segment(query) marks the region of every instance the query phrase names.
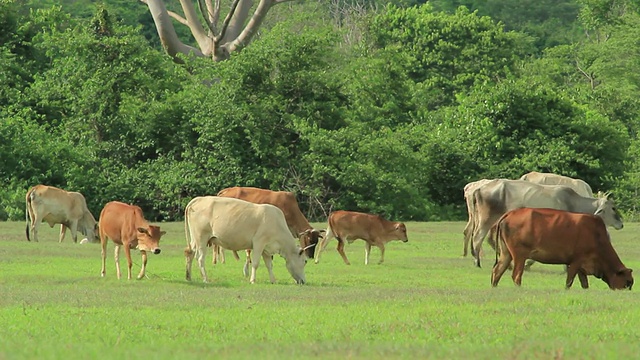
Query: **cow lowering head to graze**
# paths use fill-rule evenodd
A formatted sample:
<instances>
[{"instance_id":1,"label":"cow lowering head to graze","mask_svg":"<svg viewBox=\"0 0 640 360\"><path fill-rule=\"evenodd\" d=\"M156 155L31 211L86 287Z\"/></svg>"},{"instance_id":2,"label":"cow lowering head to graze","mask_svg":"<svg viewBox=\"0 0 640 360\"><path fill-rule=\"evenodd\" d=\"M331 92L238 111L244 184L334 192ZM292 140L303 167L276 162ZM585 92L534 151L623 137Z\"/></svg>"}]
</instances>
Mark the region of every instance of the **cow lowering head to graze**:
<instances>
[{"instance_id":1,"label":"cow lowering head to graze","mask_svg":"<svg viewBox=\"0 0 640 360\"><path fill-rule=\"evenodd\" d=\"M522 176L519 180L527 181L542 185L562 185L570 187L583 197L594 197L592 189L585 181L561 175L550 173L544 173L532 171Z\"/></svg>"},{"instance_id":2,"label":"cow lowering head to graze","mask_svg":"<svg viewBox=\"0 0 640 360\"><path fill-rule=\"evenodd\" d=\"M632 270L625 267L612 246L609 235L602 218L594 215L568 212L560 210L539 208L521 208L506 213L494 224L497 247L496 254L496 263L493 268L491 280L492 286L496 286L513 259L513 280L516 285L520 286L526 258L543 263L568 265L566 283L566 289L570 288L577 274L582 287L588 288L587 275L592 275L603 280L612 289L631 289L633 284Z\"/></svg>"},{"instance_id":3,"label":"cow lowering head to graze","mask_svg":"<svg viewBox=\"0 0 640 360\"><path fill-rule=\"evenodd\" d=\"M275 191L251 187L229 187L218 192L217 196L222 197L236 198L257 204L270 204L276 206L283 212L287 225L293 236L299 239L300 246L305 249L308 258L313 258L315 254L315 250L319 241L322 237L325 230L318 230L313 228L301 211L298 204L295 196L292 192L282 191ZM244 268L246 272L250 265L250 250L248 250ZM237 253L233 254L237 259Z\"/></svg>"},{"instance_id":4,"label":"cow lowering head to graze","mask_svg":"<svg viewBox=\"0 0 640 360\"><path fill-rule=\"evenodd\" d=\"M77 233L78 231L85 236L88 240L92 242L97 240L97 222L91 213L88 209L84 196L77 192L70 192L54 187L43 185L36 185L27 191L26 196L26 238L30 241L32 237L34 241L38 241L37 232L37 228L40 223L46 221L52 227L56 224L61 224L59 242L63 241L67 228L71 229L71 234L74 242L77 242Z\"/></svg>"},{"instance_id":5,"label":"cow lowering head to graze","mask_svg":"<svg viewBox=\"0 0 640 360\"><path fill-rule=\"evenodd\" d=\"M106 249L108 239L111 239L115 245L114 256L117 274L117 278L121 279L121 272L119 264L119 260L120 246L124 247L128 265L128 279L131 279L132 260L131 257L131 249L139 249L142 257L142 267L137 279L144 277L147 263L147 252L151 252L154 254L160 254L161 250L159 247L160 238L167 232L160 230L160 226L150 225L143 215L141 208L137 206L115 201L106 204L100 213L99 226L100 238L102 250L102 261L101 276L105 277Z\"/></svg>"},{"instance_id":6,"label":"cow lowering head to graze","mask_svg":"<svg viewBox=\"0 0 640 360\"><path fill-rule=\"evenodd\" d=\"M314 229L303 214L300 209L295 196L292 192L282 191L275 191L251 187L229 187L218 192L217 196L222 197L236 198L257 204L270 204L276 206L283 212L287 226L294 237L298 238L300 242L300 246L307 249L306 251L308 258L313 258L316 246L310 246L317 244L325 231Z\"/></svg>"},{"instance_id":7,"label":"cow lowering head to graze","mask_svg":"<svg viewBox=\"0 0 640 360\"><path fill-rule=\"evenodd\" d=\"M252 268L250 282L255 283L260 257L264 260L272 283L276 281L272 268L272 255L279 254L285 259L287 269L297 284L304 284L306 280L304 270L306 259L305 250L299 247L287 226L283 212L278 208L269 204L256 204L239 199L213 196L205 196L193 198L185 208L185 234L187 241L187 246L185 250L186 264L186 279L191 281L191 269L194 256L197 260L204 283L208 281L205 266L205 252L207 244L211 243L232 251L252 250L251 257Z\"/></svg>"},{"instance_id":8,"label":"cow lowering head to graze","mask_svg":"<svg viewBox=\"0 0 640 360\"><path fill-rule=\"evenodd\" d=\"M523 207L538 208L549 208L574 212L599 215L607 225L619 229L623 229L623 221L616 209L613 200L606 197L598 198L592 198L580 196L571 188L560 185L542 185L520 180L512 180L496 179L478 188L473 194L473 198L475 214L474 218L472 252L476 266L480 267L480 261L479 252L484 238L492 226L502 215L511 210Z\"/></svg>"},{"instance_id":9,"label":"cow lowering head to graze","mask_svg":"<svg viewBox=\"0 0 640 360\"><path fill-rule=\"evenodd\" d=\"M335 237L338 241L338 245L337 249L346 265L351 265L344 252L344 244L346 240L350 244L357 239L361 239L365 241L365 265L369 263L369 258L371 246L374 245L380 248L381 252L380 264L384 263L385 244L390 241L397 240L408 242L406 224L386 220L380 216L357 212L347 211L335 211L330 214L328 220L328 226L325 237L321 242L320 247L316 253L315 264L319 262L321 252L325 249L329 240Z\"/></svg>"}]
</instances>

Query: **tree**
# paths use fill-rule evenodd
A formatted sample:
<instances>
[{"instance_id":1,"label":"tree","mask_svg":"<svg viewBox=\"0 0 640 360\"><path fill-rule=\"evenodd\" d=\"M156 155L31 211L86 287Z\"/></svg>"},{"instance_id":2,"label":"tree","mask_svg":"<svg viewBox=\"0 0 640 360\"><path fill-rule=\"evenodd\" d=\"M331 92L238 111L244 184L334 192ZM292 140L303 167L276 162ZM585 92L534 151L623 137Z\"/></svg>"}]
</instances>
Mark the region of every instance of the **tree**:
<instances>
[{"instance_id":1,"label":"tree","mask_svg":"<svg viewBox=\"0 0 640 360\"><path fill-rule=\"evenodd\" d=\"M292 0L260 0L250 18L249 16L254 4L253 0L234 0L230 7L224 20L220 23L220 16L223 11L220 0L197 0L198 11L191 0L180 0L184 16L168 10L162 0L140 0L147 4L153 18L159 37L166 52L177 60L179 54L209 57L216 61L228 59L231 53L241 50L249 44L258 31L270 9L274 6ZM172 18L184 25L188 26L197 44L197 47L187 45L178 38L176 31L171 20Z\"/></svg>"}]
</instances>

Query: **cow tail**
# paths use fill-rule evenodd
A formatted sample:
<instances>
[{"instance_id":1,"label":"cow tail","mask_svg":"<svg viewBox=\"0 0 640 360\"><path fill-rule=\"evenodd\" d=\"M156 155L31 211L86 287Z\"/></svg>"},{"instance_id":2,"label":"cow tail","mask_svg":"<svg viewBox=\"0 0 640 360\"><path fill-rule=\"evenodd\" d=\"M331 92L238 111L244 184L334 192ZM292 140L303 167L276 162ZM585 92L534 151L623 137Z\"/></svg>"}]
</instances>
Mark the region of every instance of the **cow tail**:
<instances>
[{"instance_id":1,"label":"cow tail","mask_svg":"<svg viewBox=\"0 0 640 360\"><path fill-rule=\"evenodd\" d=\"M26 230L25 228L26 233L26 237L29 242L30 240L30 229L31 221L30 216L31 198L31 194L33 190L34 189L30 189L27 193L26 198L25 216L26 220Z\"/></svg>"},{"instance_id":2,"label":"cow tail","mask_svg":"<svg viewBox=\"0 0 640 360\"><path fill-rule=\"evenodd\" d=\"M501 217L494 225L492 228L493 232L495 247L496 254L494 267L497 265L500 253L501 253L501 236L502 238L501 231L501 224L504 217Z\"/></svg>"},{"instance_id":3,"label":"cow tail","mask_svg":"<svg viewBox=\"0 0 640 360\"><path fill-rule=\"evenodd\" d=\"M187 246L184 251L185 255L185 256L189 256L193 254L193 250L191 247L191 237L188 214L191 203L189 203L185 208L184 218L185 228L185 236L187 244Z\"/></svg>"}]
</instances>

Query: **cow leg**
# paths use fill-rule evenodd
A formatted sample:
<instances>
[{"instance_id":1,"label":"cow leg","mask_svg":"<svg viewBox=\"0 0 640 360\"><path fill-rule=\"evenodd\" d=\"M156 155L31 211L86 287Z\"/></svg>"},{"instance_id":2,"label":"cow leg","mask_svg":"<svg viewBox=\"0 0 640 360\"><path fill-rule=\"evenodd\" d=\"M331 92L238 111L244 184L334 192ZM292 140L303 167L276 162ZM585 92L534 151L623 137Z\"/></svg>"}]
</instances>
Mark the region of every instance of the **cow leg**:
<instances>
[{"instance_id":1,"label":"cow leg","mask_svg":"<svg viewBox=\"0 0 640 360\"><path fill-rule=\"evenodd\" d=\"M265 266L269 272L270 280L272 284L276 282L276 279L272 269L272 256L263 253L262 258L264 260L265 264Z\"/></svg>"},{"instance_id":2,"label":"cow leg","mask_svg":"<svg viewBox=\"0 0 640 360\"><path fill-rule=\"evenodd\" d=\"M518 257L514 259L514 268L512 274L512 278L514 282L517 286L521 286L522 276L523 275L526 258Z\"/></svg>"},{"instance_id":3,"label":"cow leg","mask_svg":"<svg viewBox=\"0 0 640 360\"><path fill-rule=\"evenodd\" d=\"M344 251L344 246L345 242L342 239L338 238L337 237L338 243L337 250L341 256L343 260L346 265L350 265L350 263L346 256L345 252ZM365 264L368 263L368 259L369 258L365 257Z\"/></svg>"},{"instance_id":4,"label":"cow leg","mask_svg":"<svg viewBox=\"0 0 640 360\"><path fill-rule=\"evenodd\" d=\"M575 277L578 273L580 269L580 265L576 263L573 263L568 266L567 272L566 285L566 289L570 289L575 279ZM582 284L582 279L580 279L580 280Z\"/></svg>"},{"instance_id":5,"label":"cow leg","mask_svg":"<svg viewBox=\"0 0 640 360\"><path fill-rule=\"evenodd\" d=\"M132 276L131 277L132 269L132 265L133 265L131 257L131 249L129 245L125 243L124 245L125 251L125 255L127 259L128 273L127 279L130 280L131 280Z\"/></svg>"},{"instance_id":6,"label":"cow leg","mask_svg":"<svg viewBox=\"0 0 640 360\"><path fill-rule=\"evenodd\" d=\"M578 271L578 277L581 284L581 287L584 289L588 289L589 285L588 282L587 275L582 269Z\"/></svg>"},{"instance_id":7,"label":"cow leg","mask_svg":"<svg viewBox=\"0 0 640 360\"><path fill-rule=\"evenodd\" d=\"M321 253L323 252L327 245L329 241L330 240L335 237L331 228L328 228L326 232L325 237L321 239L316 250L314 258L314 263L316 264L319 262Z\"/></svg>"},{"instance_id":8,"label":"cow leg","mask_svg":"<svg viewBox=\"0 0 640 360\"><path fill-rule=\"evenodd\" d=\"M70 229L72 238L75 244L76 242L77 244L77 235L78 221L72 221L70 224Z\"/></svg>"},{"instance_id":9,"label":"cow leg","mask_svg":"<svg viewBox=\"0 0 640 360\"><path fill-rule=\"evenodd\" d=\"M370 253L371 249L371 245L369 242L365 242L365 265L368 265L369 261Z\"/></svg>"},{"instance_id":10,"label":"cow leg","mask_svg":"<svg viewBox=\"0 0 640 360\"><path fill-rule=\"evenodd\" d=\"M119 261L120 248L121 246L117 244L115 244L114 253L114 257L116 269L117 278L120 279L121 279L121 271Z\"/></svg>"},{"instance_id":11,"label":"cow leg","mask_svg":"<svg viewBox=\"0 0 640 360\"><path fill-rule=\"evenodd\" d=\"M473 240L471 248L471 252L474 257L474 263L477 267L481 267L480 258L480 252L482 247L482 243L484 238L487 234L489 232L489 228L485 225L486 221L481 224L475 230L473 236Z\"/></svg>"},{"instance_id":12,"label":"cow leg","mask_svg":"<svg viewBox=\"0 0 640 360\"><path fill-rule=\"evenodd\" d=\"M185 258L185 277L187 281L191 281L192 279L191 273L192 269L192 265L194 257L194 253L196 253L189 247L188 247L184 250Z\"/></svg>"},{"instance_id":13,"label":"cow leg","mask_svg":"<svg viewBox=\"0 0 640 360\"><path fill-rule=\"evenodd\" d=\"M32 222L30 227L31 229L32 237L34 242L38 242L38 231L37 229L39 225L43 220L43 217L37 216L36 214L35 218L32 218Z\"/></svg>"},{"instance_id":14,"label":"cow leg","mask_svg":"<svg viewBox=\"0 0 640 360\"><path fill-rule=\"evenodd\" d=\"M61 224L61 226L59 236L59 243L62 243L64 238L66 234L66 226L63 224Z\"/></svg>"},{"instance_id":15,"label":"cow leg","mask_svg":"<svg viewBox=\"0 0 640 360\"><path fill-rule=\"evenodd\" d=\"M251 264L251 254L252 250L248 249L245 252L246 257L244 266L243 267L243 274L245 277L249 277L249 268Z\"/></svg>"},{"instance_id":16,"label":"cow leg","mask_svg":"<svg viewBox=\"0 0 640 360\"><path fill-rule=\"evenodd\" d=\"M141 249L142 265L141 270L137 277L138 280L142 279L145 275L147 260L147 255L146 251L142 250Z\"/></svg>"},{"instance_id":17,"label":"cow leg","mask_svg":"<svg viewBox=\"0 0 640 360\"><path fill-rule=\"evenodd\" d=\"M101 247L102 266L101 269L101 277L104 277L106 273L106 250L107 240L108 240L105 235L101 233L100 235Z\"/></svg>"},{"instance_id":18,"label":"cow leg","mask_svg":"<svg viewBox=\"0 0 640 360\"><path fill-rule=\"evenodd\" d=\"M263 251L263 249L254 248L251 254L252 271L251 272L250 283L254 285L256 278L257 267L258 268L261 255Z\"/></svg>"},{"instance_id":19,"label":"cow leg","mask_svg":"<svg viewBox=\"0 0 640 360\"><path fill-rule=\"evenodd\" d=\"M383 264L384 260L385 249L385 245L381 243L378 247L380 248L381 253L381 257L379 263L379 264Z\"/></svg>"},{"instance_id":20,"label":"cow leg","mask_svg":"<svg viewBox=\"0 0 640 360\"><path fill-rule=\"evenodd\" d=\"M204 283L208 283L208 278L206 272L205 266L205 262L206 252L204 248L198 247L195 252L195 256L197 259L202 278Z\"/></svg>"},{"instance_id":21,"label":"cow leg","mask_svg":"<svg viewBox=\"0 0 640 360\"><path fill-rule=\"evenodd\" d=\"M503 249L498 260L494 266L492 270L491 283L493 287L496 287L501 278L511 263L512 259L511 255L507 249Z\"/></svg>"},{"instance_id":22,"label":"cow leg","mask_svg":"<svg viewBox=\"0 0 640 360\"><path fill-rule=\"evenodd\" d=\"M471 235L470 232L472 229L472 221L470 216L469 219L463 231L464 240L463 243L463 252L462 256L465 257L468 255L468 249Z\"/></svg>"}]
</instances>

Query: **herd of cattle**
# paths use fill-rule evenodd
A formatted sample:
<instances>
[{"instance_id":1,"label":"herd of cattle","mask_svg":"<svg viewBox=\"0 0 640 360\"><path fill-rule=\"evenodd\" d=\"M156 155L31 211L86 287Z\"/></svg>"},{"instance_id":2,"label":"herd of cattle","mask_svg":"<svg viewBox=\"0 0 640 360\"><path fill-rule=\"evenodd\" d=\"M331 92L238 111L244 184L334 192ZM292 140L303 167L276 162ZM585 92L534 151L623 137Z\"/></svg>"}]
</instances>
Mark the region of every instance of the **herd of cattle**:
<instances>
[{"instance_id":1,"label":"herd of cattle","mask_svg":"<svg viewBox=\"0 0 640 360\"><path fill-rule=\"evenodd\" d=\"M513 266L513 281L520 286L524 269L536 261L549 264L565 264L567 268L566 288L570 288L577 274L583 289L588 287L587 274L603 280L612 289L631 289L633 283L632 270L625 267L612 247L606 225L621 230L623 223L613 201L605 194L598 193L595 197L590 186L584 181L554 174L531 172L518 180L500 179L476 181L465 185L464 192L469 218L464 230L463 257L467 254L470 245L475 264L479 267L483 239L489 234L488 242L496 251L496 262L492 270L491 283L495 287L508 267ZM327 230L314 229L300 210L294 193L246 187L233 187L222 190L215 196L203 196L192 199L185 208L184 221L187 246L184 252L186 263L186 279L191 280L192 259L196 258L202 278L206 283L205 256L207 247L212 247L213 262L224 261L224 249L231 250L238 260L237 251L247 251L244 273L254 284L260 259L265 263L271 282L275 282L272 266L272 256L279 253L285 260L287 269L297 284L305 283L304 267L309 257L318 263L322 252L333 237L338 241L337 249L346 265L350 264L344 251L344 244L359 239L365 240L365 264L369 263L370 247L374 245L381 249L380 263L384 262L385 244L393 239L408 242L406 224L385 220L380 216L348 211L335 211L329 214ZM118 279L121 275L119 264L120 247L124 247L128 265L128 278L131 279L131 249L141 250L142 266L137 279L144 278L148 252L160 254L159 242L164 231L146 221L140 207L115 201L105 205L97 222L88 209L83 194L37 184L26 193L27 240L37 241L37 225L45 220L51 226L61 224L59 242L63 241L67 227L76 243L78 231L86 237L81 242L100 240L102 250L101 276L105 275L106 246L109 238L115 245L114 257Z\"/></svg>"},{"instance_id":2,"label":"herd of cattle","mask_svg":"<svg viewBox=\"0 0 640 360\"><path fill-rule=\"evenodd\" d=\"M338 242L338 251L347 265L349 262L344 251L344 241L365 240L365 265L369 262L370 249L373 244L381 249L381 264L384 260L385 243L394 240L408 241L406 227L403 223L387 221L380 216L348 211L337 211L330 213L327 231L314 229L300 210L294 194L290 192L268 190L246 187L233 187L222 190L215 196L203 196L192 199L185 208L185 232L187 247L184 252L186 260L186 279L190 281L193 258L197 259L203 281L208 281L205 266L205 249L212 246L214 263L224 248L235 252L247 250L247 261L244 267L244 274L248 277L248 267L252 265L250 280L254 284L259 263L262 258L269 273L271 281L276 282L272 270L272 255L279 254L285 259L287 270L298 284L306 283L304 268L308 258L315 258L316 264L330 239L336 238ZM76 243L78 231L86 237L80 243L99 240L102 248L102 265L101 276L105 275L106 246L109 238L115 245L114 257L118 279L121 275L119 264L120 247L124 247L128 265L128 279L131 279L131 249L139 249L142 256L142 267L137 279L144 277L147 261L147 252L160 253L159 243L161 236L166 233L157 226L151 225L144 217L140 207L115 201L107 203L102 210L98 222L88 209L84 195L44 185L36 185L26 193L26 239L37 241L37 227L42 222L47 222L51 227L61 223L59 242L63 241L67 227ZM301 246L295 243L298 237Z\"/></svg>"}]
</instances>

